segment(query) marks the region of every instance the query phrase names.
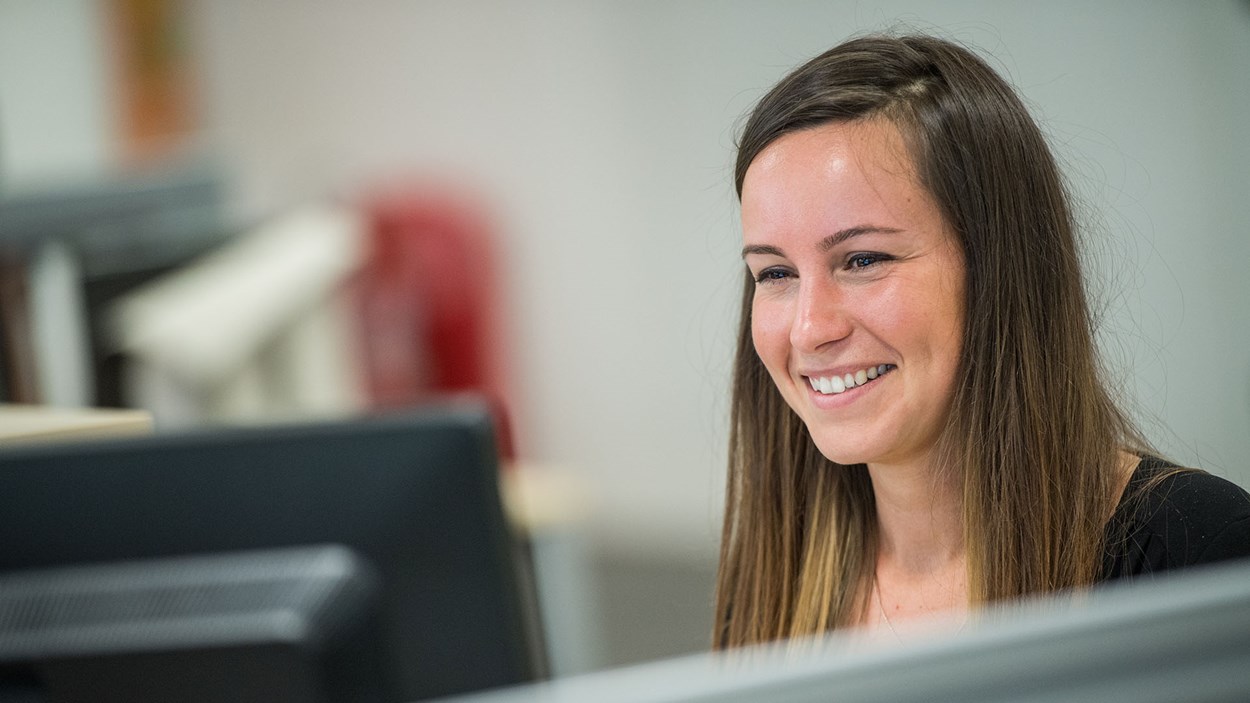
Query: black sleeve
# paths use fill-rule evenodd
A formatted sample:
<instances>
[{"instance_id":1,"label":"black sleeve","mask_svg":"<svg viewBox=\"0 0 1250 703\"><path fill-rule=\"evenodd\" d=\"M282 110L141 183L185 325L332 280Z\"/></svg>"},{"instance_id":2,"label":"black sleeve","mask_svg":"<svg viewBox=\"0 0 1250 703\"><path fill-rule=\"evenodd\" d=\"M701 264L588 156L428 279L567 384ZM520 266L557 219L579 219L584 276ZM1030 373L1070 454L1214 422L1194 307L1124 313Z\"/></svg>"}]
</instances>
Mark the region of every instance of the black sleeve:
<instances>
[{"instance_id":1,"label":"black sleeve","mask_svg":"<svg viewBox=\"0 0 1250 703\"><path fill-rule=\"evenodd\" d=\"M1121 505L1122 509L1130 510L1132 514L1119 516L1131 526L1123 543L1124 551L1115 555L1104 574L1112 578L1177 569L1203 564L1250 557L1250 494L1229 481L1198 470L1182 470L1164 478L1144 494ZM1131 482L1129 490L1144 484L1148 477L1144 476Z\"/></svg>"},{"instance_id":2,"label":"black sleeve","mask_svg":"<svg viewBox=\"0 0 1250 703\"><path fill-rule=\"evenodd\" d=\"M1134 542L1144 549L1140 566L1143 572L1176 569L1250 556L1250 495L1228 480L1197 470L1183 470L1164 479L1139 503Z\"/></svg>"},{"instance_id":3,"label":"black sleeve","mask_svg":"<svg viewBox=\"0 0 1250 703\"><path fill-rule=\"evenodd\" d=\"M1225 528L1220 531L1209 541L1196 563L1204 563L1222 561L1250 556L1250 549L1246 546L1250 544L1250 516L1229 523Z\"/></svg>"}]
</instances>

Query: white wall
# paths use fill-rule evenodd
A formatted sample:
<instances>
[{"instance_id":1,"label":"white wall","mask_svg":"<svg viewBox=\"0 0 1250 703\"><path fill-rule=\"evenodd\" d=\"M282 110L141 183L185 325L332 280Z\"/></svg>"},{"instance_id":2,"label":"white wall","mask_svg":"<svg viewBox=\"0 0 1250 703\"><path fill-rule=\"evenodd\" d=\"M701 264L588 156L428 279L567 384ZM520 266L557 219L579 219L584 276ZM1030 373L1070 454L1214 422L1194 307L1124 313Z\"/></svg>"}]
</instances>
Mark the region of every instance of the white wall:
<instances>
[{"instance_id":1,"label":"white wall","mask_svg":"<svg viewBox=\"0 0 1250 703\"><path fill-rule=\"evenodd\" d=\"M233 0L203 4L197 17L213 136L237 174L242 210L259 214L309 195L346 189L395 171L452 174L484 192L497 207L505 254L522 450L527 456L582 471L598 500L594 522L603 535L627 534L663 546L708 553L717 530L729 362L738 276L736 217L729 176L734 128L754 99L790 67L852 33L895 26L933 27L989 51L1043 117L1091 212L1093 251L1108 312L1107 347L1147 415L1158 414L1150 435L1174 457L1250 482L1250 290L1241 271L1250 260L1249 138L1241 130L1250 120L1250 9L1243 3L1091 3L886 2L425 2L328 0L300 5Z\"/></svg>"},{"instance_id":2,"label":"white wall","mask_svg":"<svg viewBox=\"0 0 1250 703\"><path fill-rule=\"evenodd\" d=\"M483 2L215 0L196 4L192 38L201 59L207 137L233 175L238 212L251 218L327 192L359 192L363 185L400 172L452 177L481 191L496 210L506 271L518 425L524 456L582 472L596 499L593 521L599 536L709 557L716 541L730 354L740 264L730 169L734 128L754 99L789 68L852 33L905 23L969 41L992 54L1045 121L1090 211L1092 250L1107 307L1106 346L1151 424L1151 436L1170 454L1250 484L1250 287L1242 271L1250 261L1250 136L1250 10L1244 2L1175 3L893 2ZM97 4L89 0L0 0L0 171L10 184L93 169L109 159L110 128Z\"/></svg>"},{"instance_id":3,"label":"white wall","mask_svg":"<svg viewBox=\"0 0 1250 703\"><path fill-rule=\"evenodd\" d=\"M0 187L7 191L37 187L50 182L102 172L114 157L113 136L115 117L108 90L110 71L98 0L0 0Z\"/></svg>"}]
</instances>

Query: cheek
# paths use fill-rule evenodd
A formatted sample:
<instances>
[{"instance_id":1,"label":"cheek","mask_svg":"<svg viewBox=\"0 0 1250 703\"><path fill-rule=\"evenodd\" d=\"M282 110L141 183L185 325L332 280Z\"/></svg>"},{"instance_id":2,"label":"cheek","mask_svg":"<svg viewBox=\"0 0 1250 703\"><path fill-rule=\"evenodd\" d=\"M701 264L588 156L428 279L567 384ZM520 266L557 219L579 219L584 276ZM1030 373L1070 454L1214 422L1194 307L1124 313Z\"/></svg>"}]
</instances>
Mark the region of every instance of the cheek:
<instances>
[{"instance_id":1,"label":"cheek","mask_svg":"<svg viewBox=\"0 0 1250 703\"><path fill-rule=\"evenodd\" d=\"M950 365L957 364L962 352L962 342L965 332L964 291L962 278L947 277L940 282L938 288L939 294L934 296L932 314L935 321L935 335L937 339L938 354Z\"/></svg>"},{"instance_id":2,"label":"cheek","mask_svg":"<svg viewBox=\"0 0 1250 703\"><path fill-rule=\"evenodd\" d=\"M946 356L948 348L958 351L963 334L963 308L962 289L958 282L943 276L923 276L910 279L897 279L889 285L858 298L854 304L860 320L887 343L911 350L912 354L926 350L925 356Z\"/></svg>"},{"instance_id":3,"label":"cheek","mask_svg":"<svg viewBox=\"0 0 1250 703\"><path fill-rule=\"evenodd\" d=\"M757 300L752 307L751 329L752 339L756 353L775 382L780 383L782 378L787 377L790 351L790 326L783 307L776 304Z\"/></svg>"}]
</instances>

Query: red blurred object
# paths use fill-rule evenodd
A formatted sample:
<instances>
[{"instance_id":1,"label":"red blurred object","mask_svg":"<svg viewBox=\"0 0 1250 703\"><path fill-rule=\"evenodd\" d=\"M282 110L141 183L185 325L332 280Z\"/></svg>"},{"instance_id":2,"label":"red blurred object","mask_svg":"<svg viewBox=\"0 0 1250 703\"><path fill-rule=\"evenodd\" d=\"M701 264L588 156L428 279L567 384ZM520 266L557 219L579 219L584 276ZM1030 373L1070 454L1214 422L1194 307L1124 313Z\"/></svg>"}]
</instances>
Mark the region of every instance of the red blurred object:
<instances>
[{"instance_id":1,"label":"red blurred object","mask_svg":"<svg viewBox=\"0 0 1250 703\"><path fill-rule=\"evenodd\" d=\"M493 405L501 454L508 459L515 455L506 408L498 318L498 292L493 235L484 210L465 198L415 188L392 192L369 200L364 209L369 228L370 252L357 284L367 388L373 406L382 409L410 406L430 396L467 391L482 395Z\"/></svg>"}]
</instances>

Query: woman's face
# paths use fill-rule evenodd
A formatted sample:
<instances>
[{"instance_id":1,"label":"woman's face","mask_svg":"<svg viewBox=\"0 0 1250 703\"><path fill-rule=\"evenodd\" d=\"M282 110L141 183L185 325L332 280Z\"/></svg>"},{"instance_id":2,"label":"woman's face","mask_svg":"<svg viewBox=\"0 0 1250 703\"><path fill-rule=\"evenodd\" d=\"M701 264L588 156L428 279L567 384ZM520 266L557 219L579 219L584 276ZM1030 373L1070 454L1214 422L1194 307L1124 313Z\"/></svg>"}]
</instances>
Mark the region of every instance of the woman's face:
<instances>
[{"instance_id":1,"label":"woman's face","mask_svg":"<svg viewBox=\"0 0 1250 703\"><path fill-rule=\"evenodd\" d=\"M818 449L837 463L906 464L926 461L942 431L954 389L963 330L965 269L959 246L930 194L921 186L899 130L886 120L827 124L786 135L766 147L749 166L742 189L743 258L757 282L752 307L752 338L757 352L784 398L806 425Z\"/></svg>"}]
</instances>

